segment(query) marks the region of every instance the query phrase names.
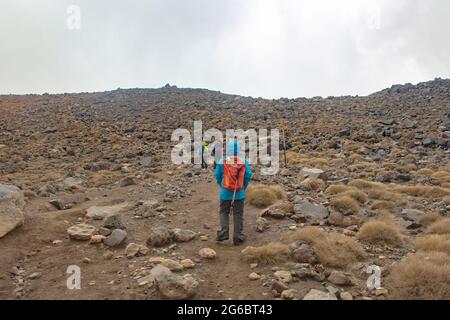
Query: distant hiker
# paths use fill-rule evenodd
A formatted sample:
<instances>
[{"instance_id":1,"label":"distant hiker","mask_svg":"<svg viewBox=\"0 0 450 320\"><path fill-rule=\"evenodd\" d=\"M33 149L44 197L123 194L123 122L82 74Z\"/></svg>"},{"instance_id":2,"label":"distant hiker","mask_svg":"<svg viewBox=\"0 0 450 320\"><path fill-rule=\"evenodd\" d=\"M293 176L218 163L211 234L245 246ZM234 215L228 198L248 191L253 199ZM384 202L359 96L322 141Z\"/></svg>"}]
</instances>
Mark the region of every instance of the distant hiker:
<instances>
[{"instance_id":1,"label":"distant hiker","mask_svg":"<svg viewBox=\"0 0 450 320\"><path fill-rule=\"evenodd\" d=\"M211 156L215 157L214 158L214 169L216 169L216 167L220 160L223 156L223 142L219 140L218 140L214 142L212 147L211 150Z\"/></svg>"},{"instance_id":2,"label":"distant hiker","mask_svg":"<svg viewBox=\"0 0 450 320\"><path fill-rule=\"evenodd\" d=\"M220 199L220 224L221 228L217 233L217 241L221 242L229 239L229 215L233 214L233 224L234 228L233 237L233 241L234 245L240 245L245 241L246 237L243 233L244 209L245 191L252 177L252 171L246 160L239 157L239 144L233 141L227 143L226 157L219 160L215 170L215 176L217 183L221 186Z\"/></svg>"},{"instance_id":3,"label":"distant hiker","mask_svg":"<svg viewBox=\"0 0 450 320\"><path fill-rule=\"evenodd\" d=\"M206 161L205 160L205 154L207 154L208 150L208 143L204 141L202 141L201 147L199 151L201 156L201 166L203 169L207 169L208 167L208 165Z\"/></svg>"}]
</instances>

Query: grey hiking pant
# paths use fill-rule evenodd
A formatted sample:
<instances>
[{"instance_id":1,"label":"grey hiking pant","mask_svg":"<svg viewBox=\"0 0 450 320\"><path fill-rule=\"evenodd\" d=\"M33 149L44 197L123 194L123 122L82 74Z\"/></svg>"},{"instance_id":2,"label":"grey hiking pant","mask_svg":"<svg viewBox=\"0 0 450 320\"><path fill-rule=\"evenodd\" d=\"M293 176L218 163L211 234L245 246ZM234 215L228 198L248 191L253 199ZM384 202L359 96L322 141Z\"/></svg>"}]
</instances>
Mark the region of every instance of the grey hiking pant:
<instances>
[{"instance_id":1,"label":"grey hiking pant","mask_svg":"<svg viewBox=\"0 0 450 320\"><path fill-rule=\"evenodd\" d=\"M233 242L240 242L244 241L246 237L243 233L243 227L244 217L243 219L244 211L244 200L235 200L234 204L233 217ZM231 204L232 200L220 200L220 223L221 229L217 233L217 240L222 241L229 239L229 216Z\"/></svg>"}]
</instances>

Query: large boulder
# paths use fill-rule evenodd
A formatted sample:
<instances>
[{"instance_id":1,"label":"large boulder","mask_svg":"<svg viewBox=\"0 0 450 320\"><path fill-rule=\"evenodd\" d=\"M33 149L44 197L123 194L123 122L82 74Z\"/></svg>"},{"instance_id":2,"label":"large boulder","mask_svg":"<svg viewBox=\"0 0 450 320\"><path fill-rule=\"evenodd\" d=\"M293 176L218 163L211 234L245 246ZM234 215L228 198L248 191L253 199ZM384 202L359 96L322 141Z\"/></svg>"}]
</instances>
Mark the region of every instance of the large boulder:
<instances>
[{"instance_id":1,"label":"large boulder","mask_svg":"<svg viewBox=\"0 0 450 320\"><path fill-rule=\"evenodd\" d=\"M103 219L107 216L123 211L128 208L129 204L126 202L115 205L109 206L93 206L87 209L87 212L86 217L94 219L102 220Z\"/></svg>"},{"instance_id":2,"label":"large boulder","mask_svg":"<svg viewBox=\"0 0 450 320\"><path fill-rule=\"evenodd\" d=\"M67 232L70 238L74 240L86 241L91 240L91 238L94 234L96 230L95 226L90 225L86 224L79 224L72 226L67 229Z\"/></svg>"},{"instance_id":3,"label":"large boulder","mask_svg":"<svg viewBox=\"0 0 450 320\"><path fill-rule=\"evenodd\" d=\"M188 242L196 238L197 234L196 232L189 230L185 230L177 228L176 228L172 230L173 235L176 242Z\"/></svg>"},{"instance_id":4,"label":"large boulder","mask_svg":"<svg viewBox=\"0 0 450 320\"><path fill-rule=\"evenodd\" d=\"M315 289L313 289L308 292L308 294L302 299L305 300L337 300L337 298L334 294L327 292L320 291Z\"/></svg>"},{"instance_id":5,"label":"large boulder","mask_svg":"<svg viewBox=\"0 0 450 320\"><path fill-rule=\"evenodd\" d=\"M299 203L294 206L294 210L295 214L301 214L313 219L323 219L327 218L329 214L329 210L324 206L323 205L305 202L301 203Z\"/></svg>"},{"instance_id":6,"label":"large boulder","mask_svg":"<svg viewBox=\"0 0 450 320\"><path fill-rule=\"evenodd\" d=\"M0 238L4 237L7 234L24 223L24 219L23 208L25 204L23 192L18 188L14 186L8 185L0 185Z\"/></svg>"},{"instance_id":7,"label":"large boulder","mask_svg":"<svg viewBox=\"0 0 450 320\"><path fill-rule=\"evenodd\" d=\"M188 299L193 298L197 291L198 282L190 275L181 276L173 273L170 269L162 265L158 265L151 270L151 275L162 297L166 299L174 299L179 300L184 299Z\"/></svg>"},{"instance_id":8,"label":"large boulder","mask_svg":"<svg viewBox=\"0 0 450 320\"><path fill-rule=\"evenodd\" d=\"M115 247L120 245L124 242L127 237L127 232L124 230L120 229L116 229L112 231L112 232L109 236L104 239L103 243L109 247Z\"/></svg>"},{"instance_id":9,"label":"large boulder","mask_svg":"<svg viewBox=\"0 0 450 320\"><path fill-rule=\"evenodd\" d=\"M320 179L326 181L328 177L327 176L326 172L320 169L314 168L303 168L299 173L299 177L302 179L310 178L311 179Z\"/></svg>"},{"instance_id":10,"label":"large boulder","mask_svg":"<svg viewBox=\"0 0 450 320\"><path fill-rule=\"evenodd\" d=\"M165 226L161 226L157 227L154 227L150 229L150 231L149 236L147 240L147 244L154 247L159 247L164 246L170 244L174 241L174 235L172 231L172 230Z\"/></svg>"}]
</instances>

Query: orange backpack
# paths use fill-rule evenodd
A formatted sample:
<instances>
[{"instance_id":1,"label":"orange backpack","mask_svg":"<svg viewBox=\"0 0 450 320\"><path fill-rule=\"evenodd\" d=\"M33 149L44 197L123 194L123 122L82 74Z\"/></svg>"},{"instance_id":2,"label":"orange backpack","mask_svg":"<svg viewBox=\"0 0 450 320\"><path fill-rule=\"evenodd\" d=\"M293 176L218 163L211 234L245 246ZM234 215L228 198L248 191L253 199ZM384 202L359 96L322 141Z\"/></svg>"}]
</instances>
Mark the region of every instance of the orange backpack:
<instances>
[{"instance_id":1,"label":"orange backpack","mask_svg":"<svg viewBox=\"0 0 450 320\"><path fill-rule=\"evenodd\" d=\"M235 156L233 157L228 157L224 159L223 168L224 173L223 184L223 188L224 188L230 191L241 191L244 187L244 178L246 170L245 162L239 159L240 158Z\"/></svg>"}]
</instances>

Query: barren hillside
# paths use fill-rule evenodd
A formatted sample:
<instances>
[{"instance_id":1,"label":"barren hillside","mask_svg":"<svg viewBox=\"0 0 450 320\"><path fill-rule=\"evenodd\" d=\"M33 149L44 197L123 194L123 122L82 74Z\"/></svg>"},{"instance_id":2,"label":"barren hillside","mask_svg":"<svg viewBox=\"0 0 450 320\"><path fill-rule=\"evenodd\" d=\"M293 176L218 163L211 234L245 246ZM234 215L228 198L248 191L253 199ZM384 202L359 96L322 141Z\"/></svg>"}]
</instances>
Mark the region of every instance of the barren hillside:
<instances>
[{"instance_id":1,"label":"barren hillside","mask_svg":"<svg viewBox=\"0 0 450 320\"><path fill-rule=\"evenodd\" d=\"M366 97L327 97L270 100L232 95L200 89L182 89L168 85L160 89L119 89L111 92L50 95L0 96L0 298L17 299L158 299L187 298L210 299L374 299L450 299L450 80L438 79L416 85L398 85ZM251 167L255 173L246 208L245 230L249 240L241 247L215 243L218 215L218 188L211 169L202 170L194 166L175 166L170 162L171 134L177 127L192 130L194 120L203 120L203 129L256 128L279 128L285 131L288 163L276 176L261 176L259 166ZM72 265L81 267L81 290L66 289L67 268ZM381 288L370 290L367 286L367 268L373 265L381 267Z\"/></svg>"}]
</instances>

